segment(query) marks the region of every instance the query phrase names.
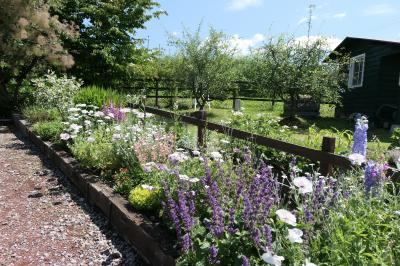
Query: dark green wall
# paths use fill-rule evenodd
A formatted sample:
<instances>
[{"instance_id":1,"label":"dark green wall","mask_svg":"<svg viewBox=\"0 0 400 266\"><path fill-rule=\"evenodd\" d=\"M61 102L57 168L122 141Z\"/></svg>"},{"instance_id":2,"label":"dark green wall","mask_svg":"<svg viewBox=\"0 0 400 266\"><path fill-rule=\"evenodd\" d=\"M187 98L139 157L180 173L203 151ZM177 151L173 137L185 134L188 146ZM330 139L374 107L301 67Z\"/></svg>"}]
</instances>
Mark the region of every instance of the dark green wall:
<instances>
[{"instance_id":1,"label":"dark green wall","mask_svg":"<svg viewBox=\"0 0 400 266\"><path fill-rule=\"evenodd\" d=\"M400 45L378 43L366 40L357 40L346 46L346 50L350 52L351 57L365 53L365 62L363 86L361 87L350 89L343 95L343 110L346 115L357 112L365 114L373 118L377 109L383 104L397 104L398 97L400 92L400 87L398 87L398 81L400 66L400 58L395 54L400 53ZM393 59L388 60L393 55Z\"/></svg>"}]
</instances>

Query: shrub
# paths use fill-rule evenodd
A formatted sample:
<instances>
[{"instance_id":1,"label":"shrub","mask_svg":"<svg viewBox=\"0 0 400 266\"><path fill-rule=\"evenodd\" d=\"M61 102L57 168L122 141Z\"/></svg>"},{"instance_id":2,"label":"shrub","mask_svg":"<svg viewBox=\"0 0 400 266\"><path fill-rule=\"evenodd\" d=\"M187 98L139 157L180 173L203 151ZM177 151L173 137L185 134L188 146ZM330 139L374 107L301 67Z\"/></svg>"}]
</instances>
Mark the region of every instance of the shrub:
<instances>
[{"instance_id":1,"label":"shrub","mask_svg":"<svg viewBox=\"0 0 400 266\"><path fill-rule=\"evenodd\" d=\"M35 103L39 106L46 108L56 108L62 113L66 112L69 107L73 105L73 98L75 94L79 89L81 85L81 81L76 80L74 77L70 78L65 75L59 78L54 72L49 72L49 73L40 78L34 79L32 81L34 85L37 89L35 92L34 97Z\"/></svg>"},{"instance_id":2,"label":"shrub","mask_svg":"<svg viewBox=\"0 0 400 266\"><path fill-rule=\"evenodd\" d=\"M76 158L80 161L82 165L86 167L103 171L112 171L118 169L120 162L119 157L115 153L111 139L111 135L102 129L97 129L90 138L83 135L79 135L74 139L74 143L70 147L72 152Z\"/></svg>"},{"instance_id":3,"label":"shrub","mask_svg":"<svg viewBox=\"0 0 400 266\"><path fill-rule=\"evenodd\" d=\"M349 199L344 201L333 211L320 231L311 241L311 254L313 254L313 261L323 263L326 265L399 265L400 261L400 252L399 248L400 232L398 202L397 195L390 195L386 193L380 197L372 198L366 200L361 188L359 193L352 194Z\"/></svg>"},{"instance_id":4,"label":"shrub","mask_svg":"<svg viewBox=\"0 0 400 266\"><path fill-rule=\"evenodd\" d=\"M62 132L63 130L63 126L61 122L59 121L52 121L48 122L39 122L37 123L33 126L33 130L43 139L41 140L48 141L56 142L59 140L59 136Z\"/></svg>"},{"instance_id":5,"label":"shrub","mask_svg":"<svg viewBox=\"0 0 400 266\"><path fill-rule=\"evenodd\" d=\"M391 138L391 147L396 147L400 146L400 128L395 128L397 129L394 129L392 134L390 138Z\"/></svg>"},{"instance_id":6,"label":"shrub","mask_svg":"<svg viewBox=\"0 0 400 266\"><path fill-rule=\"evenodd\" d=\"M126 106L126 101L123 95L114 90L101 88L96 86L89 86L91 87L86 87L81 90L75 95L74 100L75 104L82 104L93 105L102 108L106 103L113 102L117 106Z\"/></svg>"},{"instance_id":7,"label":"shrub","mask_svg":"<svg viewBox=\"0 0 400 266\"><path fill-rule=\"evenodd\" d=\"M159 190L153 187L144 185L143 185L135 187L130 193L129 196L129 201L132 206L136 209L138 210L151 211L157 209L160 205L160 194Z\"/></svg>"},{"instance_id":8,"label":"shrub","mask_svg":"<svg viewBox=\"0 0 400 266\"><path fill-rule=\"evenodd\" d=\"M28 106L23 109L23 115L32 123L42 122L49 121L59 121L61 120L61 116L58 110L54 108L50 109L37 106Z\"/></svg>"},{"instance_id":9,"label":"shrub","mask_svg":"<svg viewBox=\"0 0 400 266\"><path fill-rule=\"evenodd\" d=\"M128 197L130 192L139 182L134 180L134 175L132 175L127 168L121 168L120 171L113 176L114 188L115 192L120 194L125 197Z\"/></svg>"}]
</instances>

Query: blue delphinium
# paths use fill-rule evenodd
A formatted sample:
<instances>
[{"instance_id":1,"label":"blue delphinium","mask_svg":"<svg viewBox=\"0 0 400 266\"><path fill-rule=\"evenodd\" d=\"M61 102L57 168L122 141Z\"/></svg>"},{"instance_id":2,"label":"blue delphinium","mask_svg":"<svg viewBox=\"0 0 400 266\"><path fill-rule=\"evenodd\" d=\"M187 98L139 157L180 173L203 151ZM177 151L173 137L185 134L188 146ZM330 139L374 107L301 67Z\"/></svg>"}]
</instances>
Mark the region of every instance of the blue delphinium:
<instances>
[{"instance_id":1,"label":"blue delphinium","mask_svg":"<svg viewBox=\"0 0 400 266\"><path fill-rule=\"evenodd\" d=\"M365 157L366 156L367 144L368 121L366 117L362 116L362 117L356 120L355 129L353 140L352 153L355 154L360 154L364 156Z\"/></svg>"},{"instance_id":2,"label":"blue delphinium","mask_svg":"<svg viewBox=\"0 0 400 266\"><path fill-rule=\"evenodd\" d=\"M385 165L381 165L376 163L377 162L369 161L366 165L365 171L364 182L366 196L370 196L370 194L374 195L375 196L377 195L385 177L384 173L385 167Z\"/></svg>"}]
</instances>

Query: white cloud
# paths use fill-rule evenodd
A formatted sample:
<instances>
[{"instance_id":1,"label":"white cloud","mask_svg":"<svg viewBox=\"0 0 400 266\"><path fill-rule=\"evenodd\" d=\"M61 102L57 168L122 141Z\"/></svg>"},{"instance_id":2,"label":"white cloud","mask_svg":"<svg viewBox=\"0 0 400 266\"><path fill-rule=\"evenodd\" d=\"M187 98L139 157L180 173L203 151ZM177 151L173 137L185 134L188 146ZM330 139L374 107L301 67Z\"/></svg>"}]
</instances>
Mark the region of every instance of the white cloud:
<instances>
[{"instance_id":1,"label":"white cloud","mask_svg":"<svg viewBox=\"0 0 400 266\"><path fill-rule=\"evenodd\" d=\"M335 14L331 17L335 18L340 19L345 17L346 15L346 13L344 12L342 12L340 13Z\"/></svg>"},{"instance_id":2,"label":"white cloud","mask_svg":"<svg viewBox=\"0 0 400 266\"><path fill-rule=\"evenodd\" d=\"M317 40L322 38L326 39L327 45L329 50L333 50L341 43L342 39L340 39L333 37L329 37L317 35L314 35L309 37L309 41L311 42L315 42ZM301 43L306 43L308 39L308 37L304 35L305 36L300 36L296 38L296 42L297 41Z\"/></svg>"},{"instance_id":3,"label":"white cloud","mask_svg":"<svg viewBox=\"0 0 400 266\"><path fill-rule=\"evenodd\" d=\"M248 7L254 6L258 6L262 5L263 1L264 0L231 0L229 7L229 9L234 10L242 10Z\"/></svg>"},{"instance_id":4,"label":"white cloud","mask_svg":"<svg viewBox=\"0 0 400 266\"><path fill-rule=\"evenodd\" d=\"M309 19L309 17L304 17L300 19L297 24L299 25L304 23L308 21ZM311 16L311 20L315 20L319 18L316 16Z\"/></svg>"},{"instance_id":5,"label":"white cloud","mask_svg":"<svg viewBox=\"0 0 400 266\"><path fill-rule=\"evenodd\" d=\"M252 38L246 39L241 38L236 34L231 38L230 43L231 47L237 50L239 54L245 55L249 53L251 48L257 47L259 45L265 40L265 36L259 33L256 33Z\"/></svg>"},{"instance_id":6,"label":"white cloud","mask_svg":"<svg viewBox=\"0 0 400 266\"><path fill-rule=\"evenodd\" d=\"M369 8L364 9L363 14L367 16L371 16L384 15L397 13L397 10L391 6L387 4L376 4L378 5L374 5L367 7Z\"/></svg>"}]
</instances>

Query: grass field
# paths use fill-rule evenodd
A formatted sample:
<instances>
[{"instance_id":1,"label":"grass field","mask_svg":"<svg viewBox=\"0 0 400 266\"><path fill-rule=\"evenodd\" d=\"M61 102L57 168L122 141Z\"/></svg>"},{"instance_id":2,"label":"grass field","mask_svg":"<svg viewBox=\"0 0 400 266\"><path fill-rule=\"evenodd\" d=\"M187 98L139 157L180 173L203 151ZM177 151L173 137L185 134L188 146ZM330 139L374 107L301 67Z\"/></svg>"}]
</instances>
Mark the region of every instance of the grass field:
<instances>
[{"instance_id":1,"label":"grass field","mask_svg":"<svg viewBox=\"0 0 400 266\"><path fill-rule=\"evenodd\" d=\"M338 131L342 132L346 130L354 131L354 122L350 120L344 119L334 118L334 106L325 104L323 104L320 111L321 116L317 118L300 118L304 126L297 129L292 129L293 133L292 135L293 139L291 142L305 146L307 146L307 142L306 140L309 136L308 129L311 125L315 125L318 129L325 130L329 130L333 134ZM249 115L250 117L271 116L282 118L283 116L283 103L275 103L274 105L270 102L243 100L241 101L242 113ZM384 151L386 151L390 144L390 132L387 130L379 128L370 128L368 138L369 139L368 148L369 153L373 158L377 158L383 155ZM228 100L226 101L213 101L210 107L206 106L206 110L208 114L208 120L218 123L233 118L232 109L232 100ZM178 99L179 113L189 113L195 111L192 107L190 99ZM168 103L168 100L161 99L159 102L162 107L166 107ZM148 105L154 104L154 99L149 99ZM195 127L194 127L189 131L195 131ZM322 136L318 136L321 138L320 143L322 143Z\"/></svg>"}]
</instances>

